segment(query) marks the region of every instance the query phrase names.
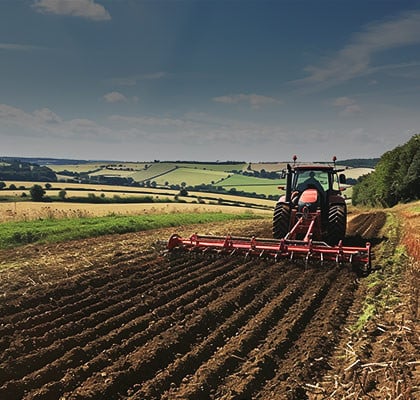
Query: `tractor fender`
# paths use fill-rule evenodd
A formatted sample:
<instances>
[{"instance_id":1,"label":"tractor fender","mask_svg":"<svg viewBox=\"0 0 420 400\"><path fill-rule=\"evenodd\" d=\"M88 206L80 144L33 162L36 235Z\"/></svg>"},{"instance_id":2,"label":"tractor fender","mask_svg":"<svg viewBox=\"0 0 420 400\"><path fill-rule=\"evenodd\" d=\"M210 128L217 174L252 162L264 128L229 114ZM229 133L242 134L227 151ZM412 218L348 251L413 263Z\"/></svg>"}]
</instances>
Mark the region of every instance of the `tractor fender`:
<instances>
[{"instance_id":1,"label":"tractor fender","mask_svg":"<svg viewBox=\"0 0 420 400\"><path fill-rule=\"evenodd\" d=\"M286 201L286 197L287 196L283 195L278 199L277 204L282 203L287 203Z\"/></svg>"},{"instance_id":2,"label":"tractor fender","mask_svg":"<svg viewBox=\"0 0 420 400\"><path fill-rule=\"evenodd\" d=\"M332 194L331 196L330 194L329 201L330 205L346 205L345 200L342 196L334 194Z\"/></svg>"}]
</instances>

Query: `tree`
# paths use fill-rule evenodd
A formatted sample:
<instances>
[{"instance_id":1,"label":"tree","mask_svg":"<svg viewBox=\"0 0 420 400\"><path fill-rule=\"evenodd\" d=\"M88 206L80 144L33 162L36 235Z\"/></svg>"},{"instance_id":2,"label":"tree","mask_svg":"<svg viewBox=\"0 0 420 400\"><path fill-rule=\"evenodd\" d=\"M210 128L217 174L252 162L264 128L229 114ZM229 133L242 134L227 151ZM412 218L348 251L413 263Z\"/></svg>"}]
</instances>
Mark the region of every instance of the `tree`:
<instances>
[{"instance_id":1,"label":"tree","mask_svg":"<svg viewBox=\"0 0 420 400\"><path fill-rule=\"evenodd\" d=\"M405 202L420 199L420 134L416 134L405 144L383 154L376 166L375 171L358 179L358 183L353 188L352 201L355 205L359 204L375 206L391 207L395 205L399 202Z\"/></svg>"},{"instance_id":2,"label":"tree","mask_svg":"<svg viewBox=\"0 0 420 400\"><path fill-rule=\"evenodd\" d=\"M30 189L30 193L33 200L36 201L42 201L45 193L45 191L41 186L36 184Z\"/></svg>"},{"instance_id":3,"label":"tree","mask_svg":"<svg viewBox=\"0 0 420 400\"><path fill-rule=\"evenodd\" d=\"M51 189L52 185L50 183L46 183L45 186L45 187L47 190Z\"/></svg>"},{"instance_id":4,"label":"tree","mask_svg":"<svg viewBox=\"0 0 420 400\"><path fill-rule=\"evenodd\" d=\"M58 195L60 199L60 200L64 201L65 199L67 194L65 190L60 190L59 194Z\"/></svg>"},{"instance_id":5,"label":"tree","mask_svg":"<svg viewBox=\"0 0 420 400\"><path fill-rule=\"evenodd\" d=\"M0 190L5 188L6 187L6 183L2 181L0 183Z\"/></svg>"}]
</instances>

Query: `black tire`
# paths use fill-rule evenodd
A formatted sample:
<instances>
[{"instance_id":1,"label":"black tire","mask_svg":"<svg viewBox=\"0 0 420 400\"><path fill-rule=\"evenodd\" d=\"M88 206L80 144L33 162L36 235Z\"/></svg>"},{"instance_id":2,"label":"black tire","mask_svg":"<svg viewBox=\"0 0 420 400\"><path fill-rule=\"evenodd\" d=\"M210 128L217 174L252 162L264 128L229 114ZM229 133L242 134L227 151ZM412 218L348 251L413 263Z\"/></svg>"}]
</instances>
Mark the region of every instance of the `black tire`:
<instances>
[{"instance_id":1,"label":"black tire","mask_svg":"<svg viewBox=\"0 0 420 400\"><path fill-rule=\"evenodd\" d=\"M332 205L329 210L328 217L328 221L327 236L326 241L331 245L336 245L341 240L345 238L346 231L347 213L345 205Z\"/></svg>"},{"instance_id":2,"label":"black tire","mask_svg":"<svg viewBox=\"0 0 420 400\"><path fill-rule=\"evenodd\" d=\"M291 213L289 205L284 203L277 203L274 211L273 220L273 226L272 230L273 234L273 238L278 239L284 238L289 231L290 219Z\"/></svg>"}]
</instances>

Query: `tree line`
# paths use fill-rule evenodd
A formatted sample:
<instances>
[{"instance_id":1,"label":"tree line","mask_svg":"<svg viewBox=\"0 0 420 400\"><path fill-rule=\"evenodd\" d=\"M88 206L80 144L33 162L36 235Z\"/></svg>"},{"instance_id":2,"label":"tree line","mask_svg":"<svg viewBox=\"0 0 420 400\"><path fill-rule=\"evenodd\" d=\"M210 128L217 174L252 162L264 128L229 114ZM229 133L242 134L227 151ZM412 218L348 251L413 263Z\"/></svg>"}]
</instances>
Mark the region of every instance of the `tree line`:
<instances>
[{"instance_id":1,"label":"tree line","mask_svg":"<svg viewBox=\"0 0 420 400\"><path fill-rule=\"evenodd\" d=\"M357 183L353 188L352 201L354 205L365 205L372 206L391 207L400 202L406 202L420 199L420 134L415 134L407 143L383 154L377 164L374 172L359 178Z\"/></svg>"},{"instance_id":2,"label":"tree line","mask_svg":"<svg viewBox=\"0 0 420 400\"><path fill-rule=\"evenodd\" d=\"M8 163L4 163L4 165L0 165L0 179L5 180L28 181L33 181L56 182L57 178L53 170L47 167L20 161L19 160L15 160Z\"/></svg>"}]
</instances>

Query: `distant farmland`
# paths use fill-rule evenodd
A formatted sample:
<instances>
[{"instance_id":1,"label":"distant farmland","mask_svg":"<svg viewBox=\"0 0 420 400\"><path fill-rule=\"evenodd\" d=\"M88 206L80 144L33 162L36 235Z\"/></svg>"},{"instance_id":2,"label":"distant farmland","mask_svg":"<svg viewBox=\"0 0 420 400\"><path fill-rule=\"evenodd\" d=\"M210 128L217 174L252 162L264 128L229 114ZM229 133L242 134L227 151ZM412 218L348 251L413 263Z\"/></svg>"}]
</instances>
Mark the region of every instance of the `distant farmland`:
<instances>
[{"instance_id":1,"label":"distant farmland","mask_svg":"<svg viewBox=\"0 0 420 400\"><path fill-rule=\"evenodd\" d=\"M280 178L280 174L287 164L283 162L273 163L264 162L258 163L234 162L219 163L181 162L155 162L123 162L119 163L95 162L72 164L59 164L47 165L57 174L58 182L54 184L55 188L69 190L68 196L76 195L71 191L76 190L86 191L86 186L82 189L71 186L79 183L92 184L92 190L98 191L103 186L103 196L130 196L134 191L136 196L141 192L150 194L151 189L156 197L176 196L183 187L189 192L199 192L202 198L213 192L218 200L229 195L240 195L244 196L275 199L283 193L277 186L284 185L284 180ZM343 167L347 177L353 180L373 170L369 168L355 168ZM16 183L17 190L15 196L22 194L21 187L23 186L29 189L28 182ZM347 197L351 197L351 190L346 190ZM53 194L57 197L57 191Z\"/></svg>"}]
</instances>

